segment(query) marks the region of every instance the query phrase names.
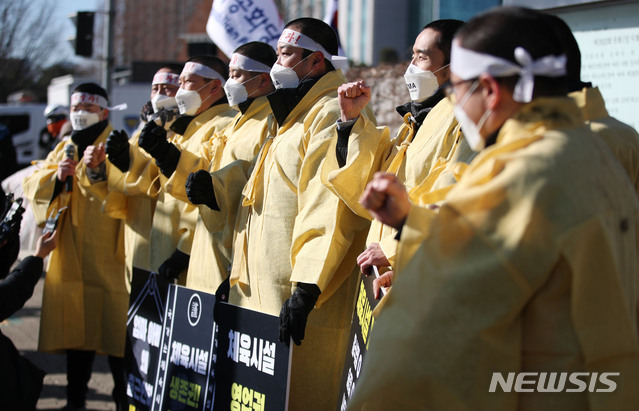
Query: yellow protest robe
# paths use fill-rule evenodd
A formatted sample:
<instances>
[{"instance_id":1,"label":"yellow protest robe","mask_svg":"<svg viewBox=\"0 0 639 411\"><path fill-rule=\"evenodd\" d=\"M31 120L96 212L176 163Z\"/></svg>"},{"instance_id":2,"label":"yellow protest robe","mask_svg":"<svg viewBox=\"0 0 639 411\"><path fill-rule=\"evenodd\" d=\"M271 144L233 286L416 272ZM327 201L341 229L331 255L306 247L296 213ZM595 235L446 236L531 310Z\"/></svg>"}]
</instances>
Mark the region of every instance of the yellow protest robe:
<instances>
[{"instance_id":1,"label":"yellow protest robe","mask_svg":"<svg viewBox=\"0 0 639 411\"><path fill-rule=\"evenodd\" d=\"M446 193L451 189L454 184L456 184L468 165L478 153L471 149L461 131L461 127L457 127L458 135L448 159L440 158L429 172L426 183L418 187L413 188L409 193L411 200L418 205L423 205L436 203L442 200L445 195L440 195L441 199L426 198L434 195L430 194L447 188Z\"/></svg>"},{"instance_id":2,"label":"yellow protest robe","mask_svg":"<svg viewBox=\"0 0 639 411\"><path fill-rule=\"evenodd\" d=\"M460 129L453 113L453 106L448 98L443 98L428 114L412 141L406 140L396 147L394 152L382 168L387 172L395 174L405 186L411 200L419 205L417 193L426 190L434 184L435 176L432 171L435 165L441 166L442 163L446 163L454 147L459 147ZM373 220L367 240L367 245L377 242L392 266L394 265L396 252L395 230L382 224L378 220ZM407 147L402 149L402 145Z\"/></svg>"},{"instance_id":3,"label":"yellow protest robe","mask_svg":"<svg viewBox=\"0 0 639 411\"><path fill-rule=\"evenodd\" d=\"M406 140L400 145L396 146L382 168L397 175L398 179L404 182L409 191L423 183L439 158L448 158L458 135L458 125L453 113L453 105L446 97L439 101L428 114L412 140ZM402 150L402 144L408 145Z\"/></svg>"},{"instance_id":4,"label":"yellow protest robe","mask_svg":"<svg viewBox=\"0 0 639 411\"><path fill-rule=\"evenodd\" d=\"M125 238L125 246L126 268L130 280L132 277L132 268L137 267L146 270L151 270L149 242L156 203L156 197L139 194L127 197L127 209L124 234ZM130 141L130 144L137 146L140 133L136 133ZM113 167L114 173L121 173L117 167ZM157 187L152 190L152 192L157 192Z\"/></svg>"},{"instance_id":5,"label":"yellow protest robe","mask_svg":"<svg viewBox=\"0 0 639 411\"><path fill-rule=\"evenodd\" d=\"M125 198L117 193L111 193L102 201L88 192L78 181L86 178L84 164L81 160L76 167L73 190L69 193L64 190L52 200L58 165L65 157L65 148L72 140L68 140L59 144L40 165L40 169L23 181L25 198L29 199L38 224L43 224L52 211L68 206L58 225L59 239L57 248L53 250L49 258L44 286L40 327L39 349L45 351L57 351L67 349L89 350L120 357L124 355L126 328L126 316L129 298L124 273L122 224L120 219L124 217L120 212ZM112 128L109 124L93 144L104 143Z\"/></svg>"},{"instance_id":6,"label":"yellow protest robe","mask_svg":"<svg viewBox=\"0 0 639 411\"><path fill-rule=\"evenodd\" d=\"M337 405L342 368L347 346L358 275L355 260L364 243L368 220L357 216L321 183L319 172L334 134L334 128L339 117L337 87L346 81L341 71L331 71L321 77L290 112L274 137L268 139L261 150L243 194L243 205L239 213L236 239L234 243L230 303L278 316L283 302L290 297L298 282L316 284L322 292L316 305L309 316L302 345L293 348L289 409L320 410L334 409Z\"/></svg>"},{"instance_id":7,"label":"yellow protest robe","mask_svg":"<svg viewBox=\"0 0 639 411\"><path fill-rule=\"evenodd\" d=\"M330 162L336 160L329 157L324 166L323 177L325 184L361 216L370 216L358 201L366 185L376 171L384 171L395 174L405 185L412 199L411 192L423 190L424 185L432 185L428 178L433 167L451 156L453 148L459 146L458 142L460 138L459 127L453 113L453 106L447 98L443 98L432 108L417 131L409 113L404 116L404 121L391 145L386 149L389 133L387 127L379 128L361 118L355 123L349 140L347 164L340 169ZM379 243L392 266L395 254L395 230L382 224L378 221L372 220L366 244ZM368 153L377 153L374 156Z\"/></svg>"},{"instance_id":8,"label":"yellow protest robe","mask_svg":"<svg viewBox=\"0 0 639 411\"><path fill-rule=\"evenodd\" d=\"M621 163L635 187L639 196L639 134L630 126L610 116L606 108L602 95L597 87L583 89L568 94L576 103L582 111L587 124L594 133L601 137L613 153Z\"/></svg>"},{"instance_id":9,"label":"yellow protest robe","mask_svg":"<svg viewBox=\"0 0 639 411\"><path fill-rule=\"evenodd\" d=\"M196 207L189 203L179 200L165 192L162 188L166 183L167 179L160 171L155 162L137 146L130 146L130 170L122 176L122 180L114 183L122 188L124 192L130 195L143 193L152 198L157 198L149 242L150 253L149 257L151 270L157 272L161 264L177 249L186 254L190 254L198 211ZM213 106L197 116L190 122L183 135L173 134L168 140L182 151L198 152L202 144L210 139L214 133L219 132L230 123L236 112L226 103L221 103ZM180 279L181 285L186 282L182 275Z\"/></svg>"},{"instance_id":10,"label":"yellow protest robe","mask_svg":"<svg viewBox=\"0 0 639 411\"><path fill-rule=\"evenodd\" d=\"M469 164L477 153L471 150L458 125L457 137L448 159L440 158L430 171L425 181L408 192L409 198L412 203L427 208L426 213L433 213L437 211L438 205L461 177ZM389 261L391 267L379 267L380 273L392 269L394 270L394 282L402 271L403 267L396 259L398 242L396 238L396 230L389 226L385 226L377 220L373 220L367 241L375 243L375 235L379 232L381 238L377 241L382 251ZM372 314L377 317L385 305L386 297L377 304ZM414 241L415 249L422 241ZM390 286L386 291L386 295L393 291Z\"/></svg>"},{"instance_id":11,"label":"yellow protest robe","mask_svg":"<svg viewBox=\"0 0 639 411\"><path fill-rule=\"evenodd\" d=\"M118 192L126 195L125 207L121 211L124 215L124 240L125 272L128 284L132 281L133 267L151 271L149 242L156 200L156 196L159 191L159 179L154 182L155 187L147 191L156 193L148 196L142 193L135 194L126 192L125 181L125 176L116 166L107 168L107 185L93 184L87 179L80 182L85 185L90 192L102 199L111 191ZM135 150L136 154L150 161L151 157L137 146L140 133L139 129L129 141L130 145L129 151ZM168 135L173 135L170 130Z\"/></svg>"},{"instance_id":12,"label":"yellow protest robe","mask_svg":"<svg viewBox=\"0 0 639 411\"><path fill-rule=\"evenodd\" d=\"M260 97L251 102L245 113L238 113L228 126L218 134L214 134L207 144L202 146L199 156L186 150L182 151L177 169L165 184L166 191L182 201L188 201L185 190L185 183L189 174L203 168L213 172L239 159L249 161L253 160L269 133L276 125L267 97ZM211 293L215 293L221 282L229 276L230 272L232 242L236 207L232 207L224 214L210 209L205 205L198 205L199 212L196 223L190 261L187 272L186 287ZM240 193L244 184L240 183L230 187Z\"/></svg>"},{"instance_id":13,"label":"yellow protest robe","mask_svg":"<svg viewBox=\"0 0 639 411\"><path fill-rule=\"evenodd\" d=\"M451 158L447 160L440 159L432 169L424 184L413 189L408 193L410 201L417 206L424 207L424 213L428 214L437 212L440 203L443 202L448 193L459 180L467 169L469 164L478 153L470 148L465 138L460 132L451 154ZM403 248L403 258L397 259L398 243L396 236L396 232L393 228L385 226L383 230L387 230L390 234L380 240L379 244L384 252L388 256L396 276L403 271L403 266L412 256L423 240L419 235L409 245L405 241ZM378 314L384 305L378 304L373 314Z\"/></svg>"},{"instance_id":14,"label":"yellow protest robe","mask_svg":"<svg viewBox=\"0 0 639 411\"><path fill-rule=\"evenodd\" d=\"M416 205L428 208L436 212L438 205L452 188L459 180L476 154L469 146L462 134L459 125L455 128L457 136L456 142L447 159L439 158L422 184L415 186L407 192L411 202ZM384 226L378 221L374 219L369 236L369 241L374 242L372 237L373 229L378 230L381 234L378 243L394 269L396 275L402 270L396 259L397 249L396 230L388 226ZM381 309L380 304L376 310Z\"/></svg>"},{"instance_id":15,"label":"yellow protest robe","mask_svg":"<svg viewBox=\"0 0 639 411\"><path fill-rule=\"evenodd\" d=\"M479 153L447 196L438 213L428 213L414 206L403 229L398 258L402 256L403 241L411 241L413 232L425 232L425 240L394 285L387 302L372 331L369 352L348 410L426 409L443 410L632 410L639 404L639 344L637 334L637 229L639 203L623 170L604 144L588 130L576 105L568 98L539 98L520 109L499 131L496 143ZM508 379L508 372L553 373L587 372L581 392L565 392L581 386L557 375L552 385L562 392L539 392L537 381L541 380L540 373L527 375L525 389L532 392L504 392L500 386L489 392L494 372ZM621 373L611 378L616 386L613 392L589 392L590 380L599 378L602 372ZM543 388L549 385L550 374L544 374ZM600 381L593 389L610 389Z\"/></svg>"}]
</instances>

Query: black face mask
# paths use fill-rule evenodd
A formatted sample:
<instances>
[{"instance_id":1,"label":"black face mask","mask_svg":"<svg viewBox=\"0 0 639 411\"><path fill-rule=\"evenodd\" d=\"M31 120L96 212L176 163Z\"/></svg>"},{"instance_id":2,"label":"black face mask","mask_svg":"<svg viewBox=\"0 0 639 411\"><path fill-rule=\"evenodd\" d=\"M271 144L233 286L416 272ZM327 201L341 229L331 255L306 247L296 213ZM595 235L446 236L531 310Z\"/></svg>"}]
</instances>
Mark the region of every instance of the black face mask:
<instances>
[{"instance_id":1,"label":"black face mask","mask_svg":"<svg viewBox=\"0 0 639 411\"><path fill-rule=\"evenodd\" d=\"M421 102L409 102L396 108L396 111L403 117L405 114L410 112L414 118L417 126L419 128L427 115L435 105L441 101L445 96L445 94L441 88L434 95Z\"/></svg>"},{"instance_id":2,"label":"black face mask","mask_svg":"<svg viewBox=\"0 0 639 411\"><path fill-rule=\"evenodd\" d=\"M183 116L178 117L172 125L171 124L170 130L174 132L179 135L183 135L188 127L190 123L195 117L193 116L185 115L181 115Z\"/></svg>"},{"instance_id":3,"label":"black face mask","mask_svg":"<svg viewBox=\"0 0 639 411\"><path fill-rule=\"evenodd\" d=\"M238 107L240 111L242 114L246 113L246 112L254 100L253 98L250 98L243 102L238 104Z\"/></svg>"},{"instance_id":4,"label":"black face mask","mask_svg":"<svg viewBox=\"0 0 639 411\"><path fill-rule=\"evenodd\" d=\"M290 113L302 99L307 94L320 78L321 77L316 77L303 80L296 88L278 89L267 96L274 115L279 126L283 124Z\"/></svg>"}]
</instances>

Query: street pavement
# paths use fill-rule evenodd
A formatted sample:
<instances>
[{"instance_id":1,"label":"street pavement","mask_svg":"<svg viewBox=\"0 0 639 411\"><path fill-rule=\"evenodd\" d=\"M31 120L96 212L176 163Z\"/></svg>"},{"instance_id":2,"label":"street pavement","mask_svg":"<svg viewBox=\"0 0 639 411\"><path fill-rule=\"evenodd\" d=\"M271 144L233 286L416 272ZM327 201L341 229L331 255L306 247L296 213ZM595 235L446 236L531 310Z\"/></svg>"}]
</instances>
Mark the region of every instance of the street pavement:
<instances>
[{"instance_id":1,"label":"street pavement","mask_svg":"<svg viewBox=\"0 0 639 411\"><path fill-rule=\"evenodd\" d=\"M37 366L47 373L44 380L44 384L40 398L37 404L37 410L58 410L66 405L66 358L64 354L54 354L38 352L37 348L44 276L38 283L31 298L22 309L0 324L3 333L11 339L20 352ZM109 369L106 356L98 355L94 363L93 372L89 385L86 407L89 410L115 410L115 406L111 398L111 392L113 388L113 382Z\"/></svg>"}]
</instances>

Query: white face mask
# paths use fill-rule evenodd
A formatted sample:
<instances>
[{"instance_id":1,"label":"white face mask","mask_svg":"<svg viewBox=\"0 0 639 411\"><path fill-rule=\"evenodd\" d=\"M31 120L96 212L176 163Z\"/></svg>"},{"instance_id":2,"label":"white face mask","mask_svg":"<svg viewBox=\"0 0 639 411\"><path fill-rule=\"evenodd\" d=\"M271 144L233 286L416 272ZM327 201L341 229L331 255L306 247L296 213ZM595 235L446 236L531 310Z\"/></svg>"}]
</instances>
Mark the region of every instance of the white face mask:
<instances>
[{"instance_id":1,"label":"white face mask","mask_svg":"<svg viewBox=\"0 0 639 411\"><path fill-rule=\"evenodd\" d=\"M257 90L254 91L249 95L247 90L244 84L260 76L258 75L254 77L241 83L231 78L227 80L224 86L224 90L228 101L231 107L235 107L247 100L249 96L254 94Z\"/></svg>"},{"instance_id":2,"label":"white face mask","mask_svg":"<svg viewBox=\"0 0 639 411\"><path fill-rule=\"evenodd\" d=\"M310 72L305 75L301 80L298 78L297 74L293 69L303 61L310 56L310 55L302 59L291 68L282 66L276 62L271 69L270 74L271 78L276 89L291 88L295 88L299 85L300 81L305 79L310 73Z\"/></svg>"},{"instance_id":3,"label":"white face mask","mask_svg":"<svg viewBox=\"0 0 639 411\"><path fill-rule=\"evenodd\" d=\"M98 113L88 112L90 111L79 110L81 111L71 112L70 115L71 124L73 130L83 130L97 124L100 120Z\"/></svg>"},{"instance_id":4,"label":"white face mask","mask_svg":"<svg viewBox=\"0 0 639 411\"><path fill-rule=\"evenodd\" d=\"M193 116L197 112L204 100L208 99L211 95L210 93L203 101L199 95L199 91L203 89L208 83L207 83L197 90L187 90L180 87L177 92L175 96L176 101L181 115L188 115Z\"/></svg>"},{"instance_id":5,"label":"white face mask","mask_svg":"<svg viewBox=\"0 0 639 411\"><path fill-rule=\"evenodd\" d=\"M476 152L481 151L485 146L485 141L482 137L480 132L486 120L491 113L491 110L486 110L480 119L477 125L469 118L463 107L480 83L476 80L461 100L459 104L455 104L454 109L454 114L471 149Z\"/></svg>"},{"instance_id":6,"label":"white face mask","mask_svg":"<svg viewBox=\"0 0 639 411\"><path fill-rule=\"evenodd\" d=\"M404 76L406 84L410 94L411 100L415 102L421 102L430 97L436 92L439 87L438 79L434 74L448 66L449 65L442 66L434 72L422 70L422 69L411 63L407 69Z\"/></svg>"},{"instance_id":7,"label":"white face mask","mask_svg":"<svg viewBox=\"0 0 639 411\"><path fill-rule=\"evenodd\" d=\"M178 105L175 98L167 96L163 94L158 93L152 98L151 102L154 112L154 113L158 113L162 109L167 110L171 110L178 107Z\"/></svg>"}]
</instances>

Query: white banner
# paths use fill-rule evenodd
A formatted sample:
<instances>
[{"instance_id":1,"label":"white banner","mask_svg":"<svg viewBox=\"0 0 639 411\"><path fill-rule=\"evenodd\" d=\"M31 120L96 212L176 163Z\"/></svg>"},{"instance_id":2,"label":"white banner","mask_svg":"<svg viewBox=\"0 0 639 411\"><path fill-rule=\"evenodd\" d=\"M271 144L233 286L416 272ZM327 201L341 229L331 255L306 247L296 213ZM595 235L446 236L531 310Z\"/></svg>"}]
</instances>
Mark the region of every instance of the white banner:
<instances>
[{"instance_id":1,"label":"white banner","mask_svg":"<svg viewBox=\"0 0 639 411\"><path fill-rule=\"evenodd\" d=\"M275 48L278 39L283 29L283 25L276 6L272 0L214 0L211 12L206 27L207 33L214 43L230 58L234 50L241 45L251 41L261 41L269 44Z\"/></svg>"}]
</instances>

